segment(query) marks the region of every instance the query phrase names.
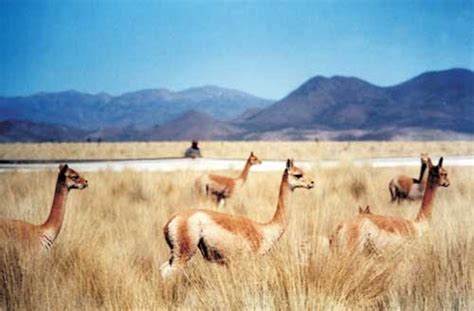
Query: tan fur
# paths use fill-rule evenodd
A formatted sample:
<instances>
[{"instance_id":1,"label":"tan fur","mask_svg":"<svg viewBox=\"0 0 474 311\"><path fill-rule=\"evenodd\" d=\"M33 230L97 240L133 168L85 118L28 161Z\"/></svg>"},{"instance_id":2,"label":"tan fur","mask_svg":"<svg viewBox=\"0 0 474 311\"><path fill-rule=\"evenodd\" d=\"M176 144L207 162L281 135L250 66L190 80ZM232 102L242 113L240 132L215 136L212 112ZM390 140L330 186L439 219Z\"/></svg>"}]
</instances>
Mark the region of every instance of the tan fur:
<instances>
[{"instance_id":1,"label":"tan fur","mask_svg":"<svg viewBox=\"0 0 474 311\"><path fill-rule=\"evenodd\" d=\"M254 222L249 219L244 217L226 214L204 209L192 209L173 215L164 227L164 235L169 234L169 230L168 227L170 222L178 217L180 218L177 234L180 238L179 243L181 248L181 244L190 245L188 230L189 229L188 222L189 218L197 213L201 213L205 214L218 226L222 229L236 234L249 241L249 244L252 245L252 249L256 250L260 246L262 239L262 235L258 227L260 225ZM186 249L181 249L179 250L188 252L189 250L187 246L185 246Z\"/></svg>"},{"instance_id":2,"label":"tan fur","mask_svg":"<svg viewBox=\"0 0 474 311\"><path fill-rule=\"evenodd\" d=\"M220 226L224 229L230 232L233 232L237 234L248 240L253 250L258 250L261 244L262 240L262 233L258 225L256 226L254 222L244 217L234 216L219 213L210 211L209 214L216 224Z\"/></svg>"},{"instance_id":3,"label":"tan fur","mask_svg":"<svg viewBox=\"0 0 474 311\"><path fill-rule=\"evenodd\" d=\"M65 204L68 193L70 189L83 189L87 187L88 183L84 178L80 177L78 173L70 168L66 165L60 165L53 202L50 213L46 221L40 225L36 225L19 220L0 219L0 243L4 246L14 247L22 251L30 251L34 253L50 249L61 229L65 211Z\"/></svg>"},{"instance_id":4,"label":"tan fur","mask_svg":"<svg viewBox=\"0 0 474 311\"><path fill-rule=\"evenodd\" d=\"M228 198L233 194L235 186L236 186L236 179L230 177L217 175L213 174L209 174L208 177L210 182L208 183L209 189L219 192L224 191L225 193L224 198Z\"/></svg>"},{"instance_id":5,"label":"tan fur","mask_svg":"<svg viewBox=\"0 0 474 311\"><path fill-rule=\"evenodd\" d=\"M231 215L203 209L195 209L183 211L173 215L165 225L163 230L165 238L171 250L170 259L161 266L162 277L166 277L172 274L177 270L185 267L186 263L199 249L206 260L221 263L227 263L228 259L243 252L251 252L259 254L264 254L273 246L283 233L287 224L286 210L289 193L297 188L311 189L315 183L307 179L299 168L293 166L293 162L289 160L281 181L277 208L271 221L264 223L258 223L244 217Z\"/></svg>"},{"instance_id":6,"label":"tan fur","mask_svg":"<svg viewBox=\"0 0 474 311\"><path fill-rule=\"evenodd\" d=\"M428 157L429 173L429 177L420 210L415 220L409 220L398 217L385 216L372 214L369 208L369 213L361 213L362 209L359 210L360 213L356 217L348 219L338 224L329 239L332 250L341 250L360 251L368 245L376 249L381 249L389 245L397 245L402 239L409 238L413 238L423 233L427 224L426 221L430 219L436 190L439 186L448 187L449 183L446 170L442 166L442 157L440 160L438 166L433 166L430 159Z\"/></svg>"},{"instance_id":7,"label":"tan fur","mask_svg":"<svg viewBox=\"0 0 474 311\"><path fill-rule=\"evenodd\" d=\"M407 176L403 176L403 175L398 177L398 184L400 187L400 189L407 193L409 192L414 183L414 182L413 178Z\"/></svg>"},{"instance_id":8,"label":"tan fur","mask_svg":"<svg viewBox=\"0 0 474 311\"><path fill-rule=\"evenodd\" d=\"M3 245L14 246L19 249L23 251L31 250L35 250L39 247L39 243L35 243L39 240L40 236L40 232L39 227L29 223L20 220L0 219L0 243Z\"/></svg>"},{"instance_id":9,"label":"tan fur","mask_svg":"<svg viewBox=\"0 0 474 311\"><path fill-rule=\"evenodd\" d=\"M230 198L234 193L239 182L242 186L245 182L252 165L261 164L261 160L256 157L252 151L240 175L236 178L232 177L224 176L213 174L207 174L200 177L196 180L195 185L195 192L201 195L203 195L214 200L219 204L225 199Z\"/></svg>"}]
</instances>

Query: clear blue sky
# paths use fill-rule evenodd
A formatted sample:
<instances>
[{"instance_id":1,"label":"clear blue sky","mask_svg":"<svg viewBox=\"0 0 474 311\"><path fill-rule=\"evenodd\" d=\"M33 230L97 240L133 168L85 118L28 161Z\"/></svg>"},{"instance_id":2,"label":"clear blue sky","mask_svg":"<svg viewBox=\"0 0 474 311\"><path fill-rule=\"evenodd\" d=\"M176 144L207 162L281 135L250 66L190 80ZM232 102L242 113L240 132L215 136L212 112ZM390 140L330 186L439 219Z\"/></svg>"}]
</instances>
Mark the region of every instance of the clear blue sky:
<instances>
[{"instance_id":1,"label":"clear blue sky","mask_svg":"<svg viewBox=\"0 0 474 311\"><path fill-rule=\"evenodd\" d=\"M425 71L460 67L474 69L474 1L336 1L286 2L264 1L165 1L10 1L0 0L0 95L26 95L41 91L57 91L71 89L94 93L105 91L115 95L138 89L163 87L175 90L210 84L239 89L262 97L279 99L311 77L317 75L341 75L356 76L378 85L396 84Z\"/></svg>"}]
</instances>

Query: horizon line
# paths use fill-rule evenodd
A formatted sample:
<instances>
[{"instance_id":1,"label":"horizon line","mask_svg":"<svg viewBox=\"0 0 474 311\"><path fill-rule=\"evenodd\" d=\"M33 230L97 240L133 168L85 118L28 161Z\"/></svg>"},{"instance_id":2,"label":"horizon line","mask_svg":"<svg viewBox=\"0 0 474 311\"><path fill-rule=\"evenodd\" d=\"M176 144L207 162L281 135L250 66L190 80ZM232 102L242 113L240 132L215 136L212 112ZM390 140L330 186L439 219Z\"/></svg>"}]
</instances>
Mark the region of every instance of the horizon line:
<instances>
[{"instance_id":1,"label":"horizon line","mask_svg":"<svg viewBox=\"0 0 474 311\"><path fill-rule=\"evenodd\" d=\"M37 91L32 93L11 95L0 94L0 97L4 98L27 97L46 94L56 94L72 92L95 96L102 95L107 95L113 97L119 97L128 94L144 91L164 91L172 93L181 93L195 89L212 88L227 89L225 90L240 92L264 100L275 102L283 99L301 86L313 79L317 78L332 79L336 78L357 79L365 82L374 86L383 88L392 87L399 85L425 74L459 70L468 71L474 74L474 69L463 67L452 67L445 69L424 71L420 73L396 83L388 85L379 85L371 82L363 78L351 75L344 75L336 74L329 76L320 75L316 74L306 79L295 88L291 90L279 99L272 99L253 94L244 90L232 87L215 85L211 83L187 87L179 90L175 90L167 87L139 88L132 90L124 91L118 94L113 94L104 90L97 92L93 92L85 91L74 88L68 89L44 91L46 90Z\"/></svg>"}]
</instances>

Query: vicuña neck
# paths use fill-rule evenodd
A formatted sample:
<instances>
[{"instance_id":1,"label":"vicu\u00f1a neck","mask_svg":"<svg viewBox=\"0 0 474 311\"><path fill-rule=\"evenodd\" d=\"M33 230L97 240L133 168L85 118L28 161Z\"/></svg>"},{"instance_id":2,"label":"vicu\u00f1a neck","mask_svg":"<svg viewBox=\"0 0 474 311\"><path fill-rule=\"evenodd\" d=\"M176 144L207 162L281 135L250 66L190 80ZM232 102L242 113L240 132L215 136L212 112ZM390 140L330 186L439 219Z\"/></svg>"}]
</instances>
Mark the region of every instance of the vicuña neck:
<instances>
[{"instance_id":1,"label":"vicu\u00f1a neck","mask_svg":"<svg viewBox=\"0 0 474 311\"><path fill-rule=\"evenodd\" d=\"M420 210L416 217L415 221L418 222L426 220L429 220L431 217L434 200L436 191L438 187L439 186L435 184L430 180L428 180L428 181L425 192L424 193Z\"/></svg>"},{"instance_id":2,"label":"vicu\u00f1a neck","mask_svg":"<svg viewBox=\"0 0 474 311\"><path fill-rule=\"evenodd\" d=\"M288 174L285 172L282 177L278 199L277 207L273 217L269 224L277 224L283 227L287 226L288 221L286 213L286 208L288 203L289 197L289 193L290 191L288 185Z\"/></svg>"},{"instance_id":3,"label":"vicu\u00f1a neck","mask_svg":"<svg viewBox=\"0 0 474 311\"><path fill-rule=\"evenodd\" d=\"M250 160L249 158L246 163L243 170L240 175L237 179L239 179L245 182L249 173L251 165Z\"/></svg>"},{"instance_id":4,"label":"vicu\u00f1a neck","mask_svg":"<svg viewBox=\"0 0 474 311\"><path fill-rule=\"evenodd\" d=\"M261 225L263 230L263 238L266 242L264 247L260 250L263 253L267 252L280 238L283 234L287 226L288 222L286 213L286 209L288 202L289 195L290 190L288 188L288 175L286 171L282 178L278 200L277 207L273 217L270 221L266 223Z\"/></svg>"},{"instance_id":5,"label":"vicu\u00f1a neck","mask_svg":"<svg viewBox=\"0 0 474 311\"><path fill-rule=\"evenodd\" d=\"M48 231L52 234L51 238L54 240L60 232L62 225L65 213L65 206L68 193L69 190L64 182L61 178L61 176L58 176L52 205L50 213L46 221L40 226L43 231Z\"/></svg>"}]
</instances>

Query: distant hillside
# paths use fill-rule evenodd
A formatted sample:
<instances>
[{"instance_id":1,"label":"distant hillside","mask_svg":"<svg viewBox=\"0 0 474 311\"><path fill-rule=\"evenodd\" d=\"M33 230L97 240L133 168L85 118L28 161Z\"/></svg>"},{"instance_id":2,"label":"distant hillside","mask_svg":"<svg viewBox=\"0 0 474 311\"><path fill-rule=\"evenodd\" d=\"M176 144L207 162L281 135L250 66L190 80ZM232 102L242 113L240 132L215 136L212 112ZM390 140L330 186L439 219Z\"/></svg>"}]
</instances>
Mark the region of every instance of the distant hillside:
<instances>
[{"instance_id":1,"label":"distant hillside","mask_svg":"<svg viewBox=\"0 0 474 311\"><path fill-rule=\"evenodd\" d=\"M460 69L455 69L444 71L426 73L393 87L381 87L373 85L357 78L336 76L331 78L317 77L312 78L283 99L266 108L247 120L247 124L255 132L275 131L287 128L337 131L352 129L379 130L388 127L400 128L405 127L410 127L447 130L474 133L474 125L472 118L474 111L474 73L468 70Z\"/></svg>"},{"instance_id":2,"label":"distant hillside","mask_svg":"<svg viewBox=\"0 0 474 311\"><path fill-rule=\"evenodd\" d=\"M239 135L243 131L237 127L225 122L217 120L211 116L209 114L197 111L190 111L176 119L162 125L141 133L141 140L190 140L194 139L205 140L229 140Z\"/></svg>"},{"instance_id":3,"label":"distant hillside","mask_svg":"<svg viewBox=\"0 0 474 311\"><path fill-rule=\"evenodd\" d=\"M240 91L210 86L205 87L193 88L178 92L174 92L164 89L154 89L138 91L117 96L101 93L94 95L71 91L55 93L41 93L25 97L0 97L0 121L13 119L47 124L71 126L78 128L90 130L98 130L106 128L120 128L131 126L142 129L165 123L190 110L199 110L207 113L220 120L231 120L251 108L262 108L268 106L272 102Z\"/></svg>"},{"instance_id":4,"label":"distant hillside","mask_svg":"<svg viewBox=\"0 0 474 311\"><path fill-rule=\"evenodd\" d=\"M397 107L390 112L390 116L394 118L398 114L400 117L396 119L396 124L401 127L413 125L421 126L425 128L442 129L446 129L463 132L474 133L474 72L468 70L458 69L444 71L424 73L404 83L388 88L388 92L397 104Z\"/></svg>"},{"instance_id":5,"label":"distant hillside","mask_svg":"<svg viewBox=\"0 0 474 311\"><path fill-rule=\"evenodd\" d=\"M387 96L383 89L356 78L337 77L327 78L318 76L309 80L286 97L263 110L248 120L249 124L253 125L255 129L260 130L279 129L287 127L304 128L318 128L323 129L332 128L336 129L349 128L354 128L365 126L370 119L371 114L385 105L393 104L392 99Z\"/></svg>"},{"instance_id":6,"label":"distant hillside","mask_svg":"<svg viewBox=\"0 0 474 311\"><path fill-rule=\"evenodd\" d=\"M86 140L87 132L83 130L71 127L38 123L26 121L8 120L6 121L0 121L0 142L35 142L54 141L58 142L65 141L82 141Z\"/></svg>"}]
</instances>

